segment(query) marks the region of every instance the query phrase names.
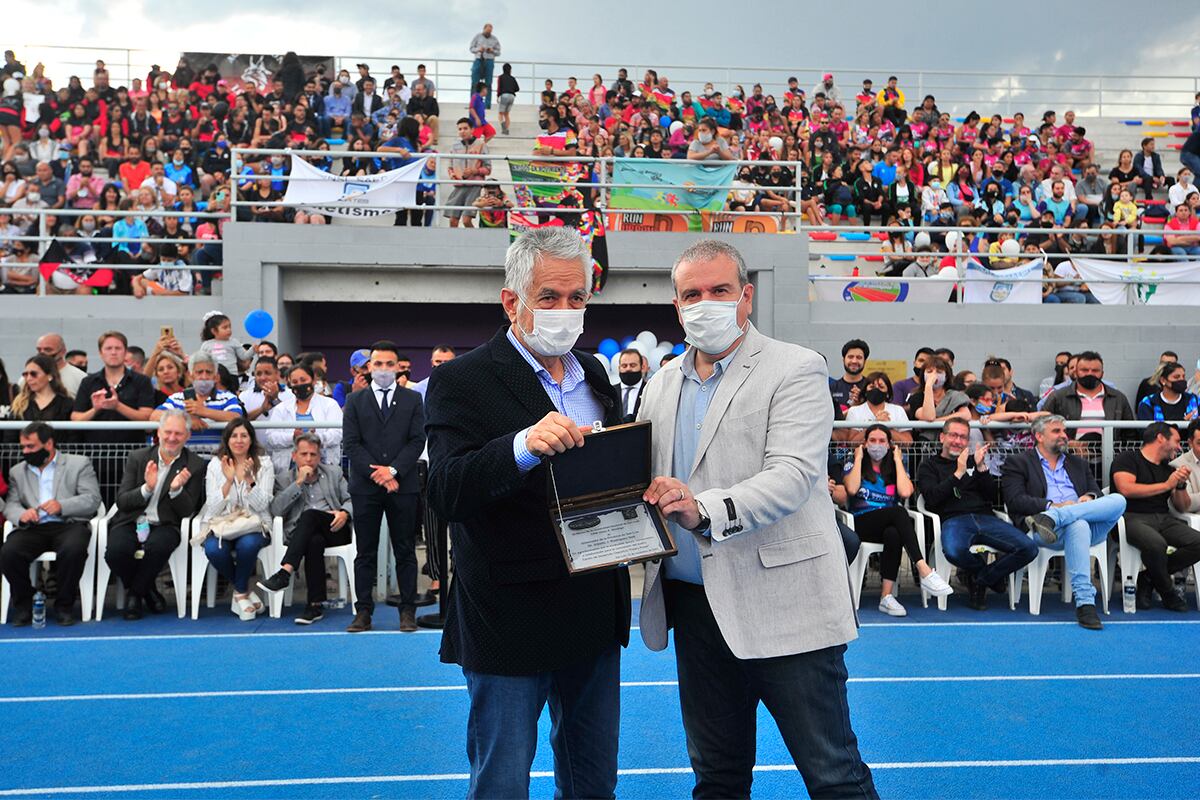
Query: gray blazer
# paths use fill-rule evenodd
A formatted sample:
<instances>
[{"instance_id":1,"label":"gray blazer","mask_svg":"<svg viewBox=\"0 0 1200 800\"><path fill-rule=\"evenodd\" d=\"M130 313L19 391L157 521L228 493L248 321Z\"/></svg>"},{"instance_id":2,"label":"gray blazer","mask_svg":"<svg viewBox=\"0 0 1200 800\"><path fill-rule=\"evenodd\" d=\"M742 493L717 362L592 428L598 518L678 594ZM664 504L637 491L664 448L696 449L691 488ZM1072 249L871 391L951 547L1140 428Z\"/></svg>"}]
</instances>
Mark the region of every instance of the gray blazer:
<instances>
[{"instance_id":1,"label":"gray blazer","mask_svg":"<svg viewBox=\"0 0 1200 800\"><path fill-rule=\"evenodd\" d=\"M694 462L685 481L712 520L711 537L698 536L705 591L720 629L733 654L742 659L775 657L812 651L852 641L857 635L846 561L827 487L827 450L833 417L824 358L809 349L768 338L751 327L710 403ZM691 350L662 368L646 388L638 417L654 425L653 475L671 475L677 411L683 378L680 363L692 356ZM640 615L640 630L647 647L657 651L666 648L668 626L659 564L647 564Z\"/></svg>"},{"instance_id":2,"label":"gray blazer","mask_svg":"<svg viewBox=\"0 0 1200 800\"><path fill-rule=\"evenodd\" d=\"M270 505L271 515L283 517L283 531L285 544L290 540L291 534L305 509L302 490L296 482L296 473L294 466L286 470L282 470L276 473L275 484L277 492ZM334 509L343 510L352 516L352 507L347 482L340 466L317 464L317 487L328 504Z\"/></svg>"},{"instance_id":3,"label":"gray blazer","mask_svg":"<svg viewBox=\"0 0 1200 800\"><path fill-rule=\"evenodd\" d=\"M56 454L53 496L62 506L61 516L68 521L86 521L94 517L101 503L100 490L95 472L89 458L84 456L60 452ZM23 460L12 467L10 473L10 484L6 499L4 516L16 526L21 515L25 510L39 506L40 493L38 477Z\"/></svg>"}]
</instances>

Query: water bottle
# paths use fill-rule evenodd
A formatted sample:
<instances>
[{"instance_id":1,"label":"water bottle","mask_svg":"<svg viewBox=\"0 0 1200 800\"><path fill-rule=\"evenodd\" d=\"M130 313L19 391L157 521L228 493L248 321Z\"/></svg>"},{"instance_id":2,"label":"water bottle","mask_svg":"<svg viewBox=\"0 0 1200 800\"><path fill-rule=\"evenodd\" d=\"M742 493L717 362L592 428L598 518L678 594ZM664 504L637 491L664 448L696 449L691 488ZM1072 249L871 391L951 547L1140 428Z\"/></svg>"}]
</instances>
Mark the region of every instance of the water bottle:
<instances>
[{"instance_id":1,"label":"water bottle","mask_svg":"<svg viewBox=\"0 0 1200 800\"><path fill-rule=\"evenodd\" d=\"M35 629L44 629L46 624L46 600L45 595L42 591L38 591L34 597L32 613L32 627Z\"/></svg>"},{"instance_id":2,"label":"water bottle","mask_svg":"<svg viewBox=\"0 0 1200 800\"><path fill-rule=\"evenodd\" d=\"M322 607L326 609L335 610L339 610L345 608L346 600L340 596L331 600L328 599L322 602Z\"/></svg>"},{"instance_id":3,"label":"water bottle","mask_svg":"<svg viewBox=\"0 0 1200 800\"><path fill-rule=\"evenodd\" d=\"M1125 577L1123 584L1123 607L1124 613L1129 614L1136 613L1136 584L1133 578Z\"/></svg>"},{"instance_id":4,"label":"water bottle","mask_svg":"<svg viewBox=\"0 0 1200 800\"><path fill-rule=\"evenodd\" d=\"M140 544L145 543L149 536L150 530L148 519L146 515L140 515L136 521L135 530L137 539Z\"/></svg>"}]
</instances>

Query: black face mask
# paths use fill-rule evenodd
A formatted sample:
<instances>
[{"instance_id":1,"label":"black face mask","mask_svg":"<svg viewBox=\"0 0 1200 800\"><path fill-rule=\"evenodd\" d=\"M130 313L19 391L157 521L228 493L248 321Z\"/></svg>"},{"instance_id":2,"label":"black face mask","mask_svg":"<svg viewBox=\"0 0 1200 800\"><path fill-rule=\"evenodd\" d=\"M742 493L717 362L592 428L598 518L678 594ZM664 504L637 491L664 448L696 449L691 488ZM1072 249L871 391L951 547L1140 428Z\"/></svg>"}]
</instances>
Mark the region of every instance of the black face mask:
<instances>
[{"instance_id":1,"label":"black face mask","mask_svg":"<svg viewBox=\"0 0 1200 800\"><path fill-rule=\"evenodd\" d=\"M1100 378L1094 375L1088 375L1077 378L1077 381L1080 387L1089 391L1095 390L1100 384Z\"/></svg>"},{"instance_id":2,"label":"black face mask","mask_svg":"<svg viewBox=\"0 0 1200 800\"><path fill-rule=\"evenodd\" d=\"M292 386L291 389L296 398L302 401L311 398L313 394L313 386L310 382L309 384L304 384Z\"/></svg>"},{"instance_id":3,"label":"black face mask","mask_svg":"<svg viewBox=\"0 0 1200 800\"><path fill-rule=\"evenodd\" d=\"M640 371L638 372L619 372L619 378L622 384L626 386L633 386L640 382L642 375Z\"/></svg>"},{"instance_id":4,"label":"black face mask","mask_svg":"<svg viewBox=\"0 0 1200 800\"><path fill-rule=\"evenodd\" d=\"M397 379L403 378L405 379L409 378L411 373L410 370L402 370L397 372Z\"/></svg>"},{"instance_id":5,"label":"black face mask","mask_svg":"<svg viewBox=\"0 0 1200 800\"><path fill-rule=\"evenodd\" d=\"M1186 380L1179 380L1173 381L1170 383L1170 387L1176 394L1182 394L1186 392L1188 384Z\"/></svg>"},{"instance_id":6,"label":"black face mask","mask_svg":"<svg viewBox=\"0 0 1200 800\"><path fill-rule=\"evenodd\" d=\"M23 453L22 458L23 461L33 467L40 468L49 460L50 455L49 451L43 448L35 451Z\"/></svg>"},{"instance_id":7,"label":"black face mask","mask_svg":"<svg viewBox=\"0 0 1200 800\"><path fill-rule=\"evenodd\" d=\"M547 130L549 126L549 119L539 119L539 127L544 130Z\"/></svg>"},{"instance_id":8,"label":"black face mask","mask_svg":"<svg viewBox=\"0 0 1200 800\"><path fill-rule=\"evenodd\" d=\"M882 390L876 387L868 388L864 395L867 402L872 405L878 405L884 403L886 399L886 393Z\"/></svg>"}]
</instances>

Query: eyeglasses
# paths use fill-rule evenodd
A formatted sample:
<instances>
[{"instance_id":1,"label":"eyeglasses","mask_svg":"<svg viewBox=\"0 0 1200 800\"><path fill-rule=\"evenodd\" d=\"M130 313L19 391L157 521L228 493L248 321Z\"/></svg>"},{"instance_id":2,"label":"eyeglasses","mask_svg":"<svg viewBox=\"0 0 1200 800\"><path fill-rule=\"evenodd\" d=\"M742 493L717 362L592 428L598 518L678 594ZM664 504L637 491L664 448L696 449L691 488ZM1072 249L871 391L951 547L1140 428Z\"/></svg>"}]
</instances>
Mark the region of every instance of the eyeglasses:
<instances>
[{"instance_id":1,"label":"eyeglasses","mask_svg":"<svg viewBox=\"0 0 1200 800\"><path fill-rule=\"evenodd\" d=\"M25 371L21 373L21 376L28 379L41 377L44 373L37 371Z\"/></svg>"}]
</instances>

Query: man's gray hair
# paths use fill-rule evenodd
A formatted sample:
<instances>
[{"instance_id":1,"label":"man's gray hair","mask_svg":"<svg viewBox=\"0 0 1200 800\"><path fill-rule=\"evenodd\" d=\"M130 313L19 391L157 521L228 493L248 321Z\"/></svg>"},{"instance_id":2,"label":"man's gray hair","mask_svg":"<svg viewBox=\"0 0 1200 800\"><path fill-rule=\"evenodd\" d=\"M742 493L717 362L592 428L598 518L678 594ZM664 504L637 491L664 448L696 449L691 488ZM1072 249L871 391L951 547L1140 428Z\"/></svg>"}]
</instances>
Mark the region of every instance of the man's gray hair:
<instances>
[{"instance_id":1,"label":"man's gray hair","mask_svg":"<svg viewBox=\"0 0 1200 800\"><path fill-rule=\"evenodd\" d=\"M533 287L534 271L536 264L546 257L564 260L579 259L584 282L590 293L591 281L591 258L583 239L572 227L552 227L532 230L522 235L508 247L505 260L505 287L528 299Z\"/></svg>"},{"instance_id":2,"label":"man's gray hair","mask_svg":"<svg viewBox=\"0 0 1200 800\"><path fill-rule=\"evenodd\" d=\"M743 287L749 282L748 271L744 258L734 246L724 241L715 239L703 239L690 246L679 255L672 266L671 275L672 286L675 287L676 270L682 262L701 263L710 262L721 257L726 257L736 264L739 286Z\"/></svg>"},{"instance_id":3,"label":"man's gray hair","mask_svg":"<svg viewBox=\"0 0 1200 800\"><path fill-rule=\"evenodd\" d=\"M162 413L158 421L158 430L163 429L168 421L172 419L177 419L181 420L187 432L191 430L191 419L189 414L185 411L181 409L165 409Z\"/></svg>"},{"instance_id":4,"label":"man's gray hair","mask_svg":"<svg viewBox=\"0 0 1200 800\"><path fill-rule=\"evenodd\" d=\"M204 352L198 351L191 356L188 363L189 371L194 371L196 367L201 364L208 364L215 370L217 366L216 362L211 356Z\"/></svg>"},{"instance_id":5,"label":"man's gray hair","mask_svg":"<svg viewBox=\"0 0 1200 800\"><path fill-rule=\"evenodd\" d=\"M308 443L314 445L319 450L321 449L322 445L320 438L315 434L310 432L305 432L297 436L294 442L294 450L298 450L299 445L302 443Z\"/></svg>"},{"instance_id":6,"label":"man's gray hair","mask_svg":"<svg viewBox=\"0 0 1200 800\"><path fill-rule=\"evenodd\" d=\"M1051 415L1039 417L1031 423L1031 429L1034 434L1042 434L1049 425L1059 423L1065 423L1065 418L1061 415Z\"/></svg>"}]
</instances>

